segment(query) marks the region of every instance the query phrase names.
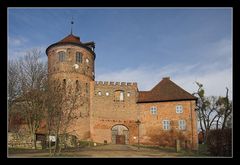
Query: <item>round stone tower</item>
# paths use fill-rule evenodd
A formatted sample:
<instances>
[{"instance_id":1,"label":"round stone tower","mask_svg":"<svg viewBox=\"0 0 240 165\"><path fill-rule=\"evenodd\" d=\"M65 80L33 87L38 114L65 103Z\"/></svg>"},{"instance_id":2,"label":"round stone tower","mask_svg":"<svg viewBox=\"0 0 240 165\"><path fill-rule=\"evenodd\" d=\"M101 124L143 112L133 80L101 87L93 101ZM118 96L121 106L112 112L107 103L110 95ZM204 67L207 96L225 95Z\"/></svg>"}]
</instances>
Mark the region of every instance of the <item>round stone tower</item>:
<instances>
[{"instance_id":1,"label":"round stone tower","mask_svg":"<svg viewBox=\"0 0 240 165\"><path fill-rule=\"evenodd\" d=\"M90 122L89 118L90 98L90 84L95 78L94 66L95 56L94 50L95 46L95 42L86 42L84 43L80 41L80 37L74 36L72 33L66 37L58 42L51 45L46 49L46 53L48 57L48 76L49 80L57 81L60 83L68 84L72 84L75 90L78 90L79 96L81 96L80 100L81 102L78 107L76 120L70 126L68 132L71 132L79 138L82 139L88 139L90 136Z\"/></svg>"}]
</instances>

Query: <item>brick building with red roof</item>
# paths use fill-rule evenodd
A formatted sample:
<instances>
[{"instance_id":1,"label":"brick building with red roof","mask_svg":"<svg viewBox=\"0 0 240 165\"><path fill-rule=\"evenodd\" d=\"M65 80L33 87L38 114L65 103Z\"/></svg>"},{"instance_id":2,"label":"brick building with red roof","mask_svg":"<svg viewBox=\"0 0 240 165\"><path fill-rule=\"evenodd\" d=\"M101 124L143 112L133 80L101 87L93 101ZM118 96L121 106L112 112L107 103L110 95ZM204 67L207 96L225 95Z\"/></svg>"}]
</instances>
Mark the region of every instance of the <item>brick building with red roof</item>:
<instances>
[{"instance_id":1,"label":"brick building with red roof","mask_svg":"<svg viewBox=\"0 0 240 165\"><path fill-rule=\"evenodd\" d=\"M79 95L81 99L76 112L78 117L71 122L66 132L75 136L80 140L87 140L100 143L123 144L138 144L155 145L174 146L177 139L181 141L181 145L195 150L198 150L197 119L195 109L197 98L192 95L177 85L168 77L164 78L154 87L149 91L139 91L136 82L119 82L95 81L95 61L96 55L94 50L95 46L95 42L82 42L79 37L71 34L61 40L51 45L45 50L48 57L48 73L49 79L79 86ZM40 129L42 134L45 131Z\"/></svg>"}]
</instances>

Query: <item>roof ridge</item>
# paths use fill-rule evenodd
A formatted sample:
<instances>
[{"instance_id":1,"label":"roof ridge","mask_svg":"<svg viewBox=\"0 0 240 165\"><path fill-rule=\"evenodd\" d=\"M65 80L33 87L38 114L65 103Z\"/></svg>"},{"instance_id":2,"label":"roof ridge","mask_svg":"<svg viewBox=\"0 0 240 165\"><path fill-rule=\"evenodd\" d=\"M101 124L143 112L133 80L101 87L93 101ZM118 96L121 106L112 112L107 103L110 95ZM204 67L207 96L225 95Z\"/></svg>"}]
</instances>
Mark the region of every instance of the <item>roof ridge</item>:
<instances>
[{"instance_id":1,"label":"roof ridge","mask_svg":"<svg viewBox=\"0 0 240 165\"><path fill-rule=\"evenodd\" d=\"M159 101L176 100L196 100L197 98L188 92L172 81L171 81L169 77L165 78L164 78L156 85L149 91L140 91L139 93L139 97L138 102L155 102Z\"/></svg>"}]
</instances>

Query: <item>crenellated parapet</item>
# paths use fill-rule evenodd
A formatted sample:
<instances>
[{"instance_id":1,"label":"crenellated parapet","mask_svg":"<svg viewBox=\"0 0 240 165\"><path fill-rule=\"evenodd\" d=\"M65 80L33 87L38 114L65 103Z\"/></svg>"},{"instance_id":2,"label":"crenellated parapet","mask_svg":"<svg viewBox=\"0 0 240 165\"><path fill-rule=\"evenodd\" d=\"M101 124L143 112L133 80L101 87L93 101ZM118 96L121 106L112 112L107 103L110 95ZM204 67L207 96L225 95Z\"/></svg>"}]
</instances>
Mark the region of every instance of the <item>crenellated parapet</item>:
<instances>
[{"instance_id":1,"label":"crenellated parapet","mask_svg":"<svg viewBox=\"0 0 240 165\"><path fill-rule=\"evenodd\" d=\"M105 81L95 81L95 86L99 86L97 87L104 86L132 86L137 87L137 83L135 82L119 82Z\"/></svg>"}]
</instances>

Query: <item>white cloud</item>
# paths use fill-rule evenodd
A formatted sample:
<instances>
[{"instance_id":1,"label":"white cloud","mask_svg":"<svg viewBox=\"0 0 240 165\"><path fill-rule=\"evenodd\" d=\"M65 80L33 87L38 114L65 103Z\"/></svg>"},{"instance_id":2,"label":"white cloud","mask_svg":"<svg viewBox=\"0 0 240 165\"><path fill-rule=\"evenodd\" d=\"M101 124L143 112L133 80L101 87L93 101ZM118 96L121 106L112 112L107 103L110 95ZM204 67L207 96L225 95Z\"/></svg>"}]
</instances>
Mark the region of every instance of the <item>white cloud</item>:
<instances>
[{"instance_id":1,"label":"white cloud","mask_svg":"<svg viewBox=\"0 0 240 165\"><path fill-rule=\"evenodd\" d=\"M186 90L191 93L196 92L198 88L195 82L199 82L204 85L203 86L205 90L206 95L209 96L213 96L211 95L218 96L225 96L226 92L226 88L227 86L230 91L229 92L229 97L232 98L232 69L230 68L225 68L227 69L219 70L216 69L216 70L204 73L198 73L186 75L182 75L180 74L175 77L174 76L174 81L180 86Z\"/></svg>"},{"instance_id":2,"label":"white cloud","mask_svg":"<svg viewBox=\"0 0 240 165\"><path fill-rule=\"evenodd\" d=\"M137 82L139 90L149 90L154 87L157 83L161 81L163 77L170 76L171 80L177 84L184 89L191 93L197 91L197 85L194 83L197 81L203 84L205 89L206 95L208 96L212 95L219 96L219 95L224 96L226 92L226 87L230 88L230 94L232 94L232 69L228 68L221 70L217 69L217 68L209 70L206 66L207 71L202 72L203 70L199 73L198 67L201 65L197 64L192 65L180 64L175 64L173 65L169 65L161 68L151 67L141 67L130 69L130 68L118 71L112 71L105 73L99 73L96 77L96 81L109 81L132 82Z\"/></svg>"},{"instance_id":3,"label":"white cloud","mask_svg":"<svg viewBox=\"0 0 240 165\"><path fill-rule=\"evenodd\" d=\"M22 37L8 37L8 44L11 46L21 46L25 44L28 40L26 38Z\"/></svg>"},{"instance_id":4,"label":"white cloud","mask_svg":"<svg viewBox=\"0 0 240 165\"><path fill-rule=\"evenodd\" d=\"M45 61L47 61L47 57L45 53L46 47L47 46L38 46L36 47L20 48L9 48L8 57L10 59L18 59L24 57L24 54L25 56L27 52L32 50L33 49L37 49L42 52L40 60Z\"/></svg>"},{"instance_id":5,"label":"white cloud","mask_svg":"<svg viewBox=\"0 0 240 165\"><path fill-rule=\"evenodd\" d=\"M222 39L215 42L209 44L200 52L196 52L199 60L194 63L190 64L186 63L172 63L169 65L163 67L155 66L148 67L144 66L136 68L128 68L123 70L117 71L112 71L101 73L97 73L96 78L97 80L116 81L124 81L137 82L139 90L149 90L155 86L162 78L166 76L170 76L173 82L174 82L190 93L196 92L198 88L195 82L197 81L203 84L207 96L213 96L211 95L220 96L225 96L226 92L226 87L230 88L229 89L229 95L232 99L232 44L231 40L227 39Z\"/></svg>"}]
</instances>

